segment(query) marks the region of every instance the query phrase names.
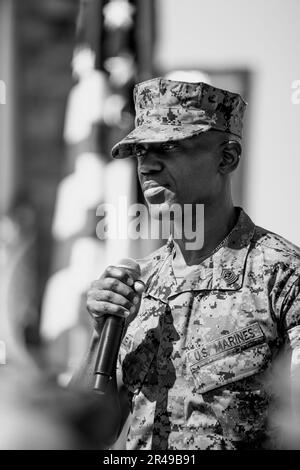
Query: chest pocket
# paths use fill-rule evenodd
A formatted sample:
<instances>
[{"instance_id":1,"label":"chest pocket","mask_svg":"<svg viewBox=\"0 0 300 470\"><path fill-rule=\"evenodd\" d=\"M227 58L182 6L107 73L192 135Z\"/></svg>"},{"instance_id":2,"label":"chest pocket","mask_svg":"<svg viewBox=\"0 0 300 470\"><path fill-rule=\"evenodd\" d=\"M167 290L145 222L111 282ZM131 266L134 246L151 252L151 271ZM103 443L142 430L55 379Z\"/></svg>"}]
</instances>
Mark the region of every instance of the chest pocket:
<instances>
[{"instance_id":1,"label":"chest pocket","mask_svg":"<svg viewBox=\"0 0 300 470\"><path fill-rule=\"evenodd\" d=\"M200 393L205 393L216 388L244 379L260 372L266 369L271 359L271 351L266 341L260 326L257 322L242 329L223 336L203 345L199 348L191 349L188 354L188 366L194 380L196 386L196 390Z\"/></svg>"}]
</instances>

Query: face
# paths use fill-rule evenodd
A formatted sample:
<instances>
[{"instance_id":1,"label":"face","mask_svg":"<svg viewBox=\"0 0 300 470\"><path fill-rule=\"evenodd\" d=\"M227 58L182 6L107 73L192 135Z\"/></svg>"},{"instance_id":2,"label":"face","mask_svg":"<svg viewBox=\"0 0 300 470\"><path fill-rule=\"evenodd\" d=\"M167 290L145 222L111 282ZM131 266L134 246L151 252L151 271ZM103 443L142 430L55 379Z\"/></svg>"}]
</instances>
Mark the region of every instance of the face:
<instances>
[{"instance_id":1,"label":"face","mask_svg":"<svg viewBox=\"0 0 300 470\"><path fill-rule=\"evenodd\" d=\"M145 199L148 204L160 206L161 210L169 208L175 203L180 205L201 203L206 204L214 201L218 198L221 188L221 179L218 168L222 152L222 143L226 140L224 134L213 131L209 131L185 140L155 144L137 145L136 152L138 167L138 175Z\"/></svg>"}]
</instances>

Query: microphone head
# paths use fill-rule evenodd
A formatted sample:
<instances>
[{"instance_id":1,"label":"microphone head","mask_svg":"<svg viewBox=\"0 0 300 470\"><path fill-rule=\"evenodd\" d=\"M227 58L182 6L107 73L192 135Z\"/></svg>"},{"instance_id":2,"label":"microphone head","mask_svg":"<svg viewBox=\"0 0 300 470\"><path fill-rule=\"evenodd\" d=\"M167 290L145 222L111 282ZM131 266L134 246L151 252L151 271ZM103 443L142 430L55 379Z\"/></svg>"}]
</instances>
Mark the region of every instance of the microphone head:
<instances>
[{"instance_id":1,"label":"microphone head","mask_svg":"<svg viewBox=\"0 0 300 470\"><path fill-rule=\"evenodd\" d=\"M125 258L123 259L122 259L118 262L117 267L121 267L129 271L130 271L130 273L135 280L139 278L141 275L141 270L139 265L134 259L130 258Z\"/></svg>"}]
</instances>

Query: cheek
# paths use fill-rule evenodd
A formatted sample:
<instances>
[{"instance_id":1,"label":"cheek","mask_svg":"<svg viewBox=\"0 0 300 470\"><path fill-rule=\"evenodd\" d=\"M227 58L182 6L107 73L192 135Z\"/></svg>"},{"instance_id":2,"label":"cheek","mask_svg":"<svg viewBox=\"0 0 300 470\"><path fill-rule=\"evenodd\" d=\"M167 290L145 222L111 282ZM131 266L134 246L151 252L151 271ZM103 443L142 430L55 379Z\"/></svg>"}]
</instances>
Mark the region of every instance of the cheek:
<instances>
[{"instance_id":1,"label":"cheek","mask_svg":"<svg viewBox=\"0 0 300 470\"><path fill-rule=\"evenodd\" d=\"M206 184L213 183L213 182L217 175L217 172L214 161L213 162L212 158L208 158L201 162L201 165L195 165L192 170L191 178L198 180L200 182L205 185Z\"/></svg>"},{"instance_id":2,"label":"cheek","mask_svg":"<svg viewBox=\"0 0 300 470\"><path fill-rule=\"evenodd\" d=\"M192 170L189 174L185 175L184 182L182 177L181 190L183 195L186 202L193 202L199 199L205 198L209 196L214 190L216 182L216 174L214 170L209 166L202 165L201 168L197 167Z\"/></svg>"}]
</instances>

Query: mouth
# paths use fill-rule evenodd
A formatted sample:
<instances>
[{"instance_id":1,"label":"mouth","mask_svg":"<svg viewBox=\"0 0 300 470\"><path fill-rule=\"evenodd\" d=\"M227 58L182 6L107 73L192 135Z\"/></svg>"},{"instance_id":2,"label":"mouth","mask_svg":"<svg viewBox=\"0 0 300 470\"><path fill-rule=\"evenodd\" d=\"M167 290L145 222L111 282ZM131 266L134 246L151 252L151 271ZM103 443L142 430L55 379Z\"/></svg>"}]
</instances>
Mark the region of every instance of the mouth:
<instances>
[{"instance_id":1,"label":"mouth","mask_svg":"<svg viewBox=\"0 0 300 470\"><path fill-rule=\"evenodd\" d=\"M151 203L158 203L163 202L164 198L164 191L166 190L166 186L161 185L155 181L151 180L150 180L143 183L142 188L144 193L144 197Z\"/></svg>"},{"instance_id":2,"label":"mouth","mask_svg":"<svg viewBox=\"0 0 300 470\"><path fill-rule=\"evenodd\" d=\"M156 181L154 180L148 180L144 181L142 185L142 189L145 190L156 187L161 187L162 185Z\"/></svg>"}]
</instances>

